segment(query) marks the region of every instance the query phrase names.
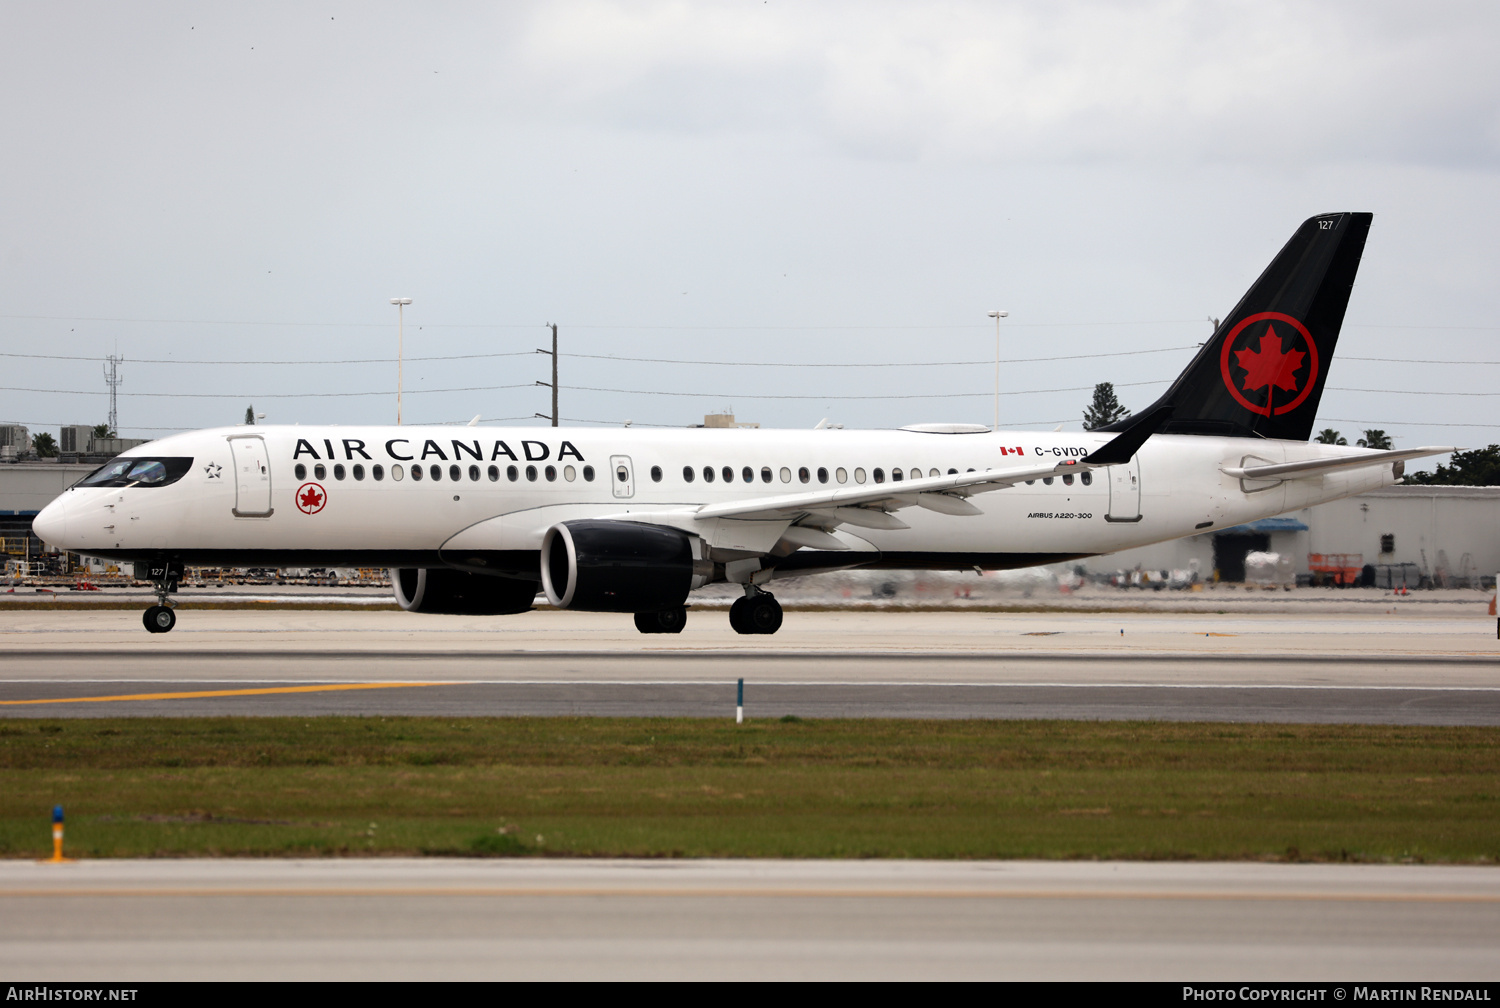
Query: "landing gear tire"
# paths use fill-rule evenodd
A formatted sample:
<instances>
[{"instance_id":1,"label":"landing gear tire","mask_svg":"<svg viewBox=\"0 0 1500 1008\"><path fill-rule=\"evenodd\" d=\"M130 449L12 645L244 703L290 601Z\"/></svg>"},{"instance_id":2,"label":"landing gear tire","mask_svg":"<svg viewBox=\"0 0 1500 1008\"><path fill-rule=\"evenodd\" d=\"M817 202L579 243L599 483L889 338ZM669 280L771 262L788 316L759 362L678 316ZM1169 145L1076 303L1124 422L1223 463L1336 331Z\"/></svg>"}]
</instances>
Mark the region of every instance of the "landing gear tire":
<instances>
[{"instance_id":1,"label":"landing gear tire","mask_svg":"<svg viewBox=\"0 0 1500 1008\"><path fill-rule=\"evenodd\" d=\"M733 603L730 612L730 623L732 629L741 634L775 634L780 628L783 621L783 612L780 605L770 593L761 592L755 595L740 598Z\"/></svg>"},{"instance_id":2,"label":"landing gear tire","mask_svg":"<svg viewBox=\"0 0 1500 1008\"><path fill-rule=\"evenodd\" d=\"M634 613L635 626L639 632L649 634L665 633L673 634L682 632L686 621L686 607L676 607L671 609L654 612Z\"/></svg>"},{"instance_id":3,"label":"landing gear tire","mask_svg":"<svg viewBox=\"0 0 1500 1008\"><path fill-rule=\"evenodd\" d=\"M164 605L155 605L148 608L143 615L143 623L148 632L155 633L165 633L170 631L174 628L176 619L174 610Z\"/></svg>"}]
</instances>

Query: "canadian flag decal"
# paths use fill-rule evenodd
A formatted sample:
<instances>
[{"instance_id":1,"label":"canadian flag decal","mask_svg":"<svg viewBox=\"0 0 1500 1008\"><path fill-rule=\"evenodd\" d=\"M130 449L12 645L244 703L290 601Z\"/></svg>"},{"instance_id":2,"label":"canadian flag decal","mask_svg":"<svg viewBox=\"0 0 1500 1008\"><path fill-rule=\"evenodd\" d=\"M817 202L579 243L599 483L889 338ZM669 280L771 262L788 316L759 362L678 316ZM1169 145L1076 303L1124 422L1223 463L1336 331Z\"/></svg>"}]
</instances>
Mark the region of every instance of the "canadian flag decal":
<instances>
[{"instance_id":1,"label":"canadian flag decal","mask_svg":"<svg viewBox=\"0 0 1500 1008\"><path fill-rule=\"evenodd\" d=\"M1024 449L1020 447L1005 447L1003 446L999 449L1002 455L1006 455L1013 454L1020 455L1024 454Z\"/></svg>"}]
</instances>

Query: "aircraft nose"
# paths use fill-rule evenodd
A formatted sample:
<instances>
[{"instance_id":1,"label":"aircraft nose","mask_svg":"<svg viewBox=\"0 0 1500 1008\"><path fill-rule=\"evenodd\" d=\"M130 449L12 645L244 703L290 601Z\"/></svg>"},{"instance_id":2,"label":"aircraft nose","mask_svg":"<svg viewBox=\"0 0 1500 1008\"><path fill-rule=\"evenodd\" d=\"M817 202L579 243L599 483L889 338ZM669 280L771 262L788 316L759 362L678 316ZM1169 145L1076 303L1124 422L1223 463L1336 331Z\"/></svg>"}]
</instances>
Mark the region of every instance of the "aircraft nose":
<instances>
[{"instance_id":1,"label":"aircraft nose","mask_svg":"<svg viewBox=\"0 0 1500 1008\"><path fill-rule=\"evenodd\" d=\"M63 499L59 498L46 506L33 520L32 529L37 536L50 545L60 547L65 546L67 519L66 505Z\"/></svg>"}]
</instances>

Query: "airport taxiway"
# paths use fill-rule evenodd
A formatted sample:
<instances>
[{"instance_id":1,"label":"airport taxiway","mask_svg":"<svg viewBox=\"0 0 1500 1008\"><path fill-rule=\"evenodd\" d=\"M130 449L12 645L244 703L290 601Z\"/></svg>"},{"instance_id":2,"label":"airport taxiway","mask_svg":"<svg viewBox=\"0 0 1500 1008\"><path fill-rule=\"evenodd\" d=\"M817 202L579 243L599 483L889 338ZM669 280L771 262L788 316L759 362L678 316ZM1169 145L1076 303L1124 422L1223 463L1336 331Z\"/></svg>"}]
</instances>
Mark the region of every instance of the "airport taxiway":
<instances>
[{"instance_id":1,"label":"airport taxiway","mask_svg":"<svg viewBox=\"0 0 1500 1008\"><path fill-rule=\"evenodd\" d=\"M60 865L0 861L0 973L29 980L650 979L1006 979L1310 981L1493 980L1497 974L1496 939L1500 932L1500 871L1492 867L1149 863L1112 862L356 860L215 860L87 861Z\"/></svg>"},{"instance_id":2,"label":"airport taxiway","mask_svg":"<svg viewBox=\"0 0 1500 1008\"><path fill-rule=\"evenodd\" d=\"M1481 604L1449 612L1375 611L1360 613L1032 613L871 611L789 612L782 632L767 638L732 634L722 612L695 611L682 635L640 636L625 615L541 611L509 617L438 616L374 611L182 610L175 632L147 635L134 611L0 611L0 717L243 714L565 714L722 716L731 709L735 682L745 679L749 716L1064 717L1500 725L1500 642Z\"/></svg>"}]
</instances>

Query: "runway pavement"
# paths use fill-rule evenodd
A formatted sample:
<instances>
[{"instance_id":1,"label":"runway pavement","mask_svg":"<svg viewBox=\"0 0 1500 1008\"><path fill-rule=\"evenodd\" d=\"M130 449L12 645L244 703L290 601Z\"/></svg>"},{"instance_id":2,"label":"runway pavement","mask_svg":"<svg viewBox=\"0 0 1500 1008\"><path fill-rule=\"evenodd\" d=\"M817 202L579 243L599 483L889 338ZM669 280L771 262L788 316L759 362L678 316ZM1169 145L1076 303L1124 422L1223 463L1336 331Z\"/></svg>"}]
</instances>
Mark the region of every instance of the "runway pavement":
<instances>
[{"instance_id":1,"label":"runway pavement","mask_svg":"<svg viewBox=\"0 0 1500 1008\"><path fill-rule=\"evenodd\" d=\"M104 861L59 865L0 861L0 973L18 980L361 979L1011 979L1307 981L1493 981L1500 924L1500 869L1467 867L1069 862L487 861L484 860Z\"/></svg>"},{"instance_id":2,"label":"runway pavement","mask_svg":"<svg viewBox=\"0 0 1500 1008\"><path fill-rule=\"evenodd\" d=\"M791 612L775 637L742 637L727 630L721 613L695 613L683 635L640 636L625 616L543 611L511 617L452 617L372 612L267 612L183 610L173 634L147 635L131 611L71 612L0 611L0 717L245 714L532 714L725 716L732 712L735 682L745 678L748 716L1042 717L1500 725L1500 648L1492 620L1476 605L1473 613L1251 614L1131 614L922 612Z\"/></svg>"}]
</instances>

